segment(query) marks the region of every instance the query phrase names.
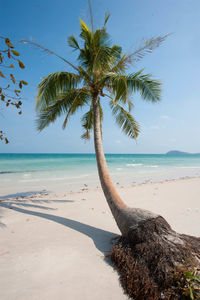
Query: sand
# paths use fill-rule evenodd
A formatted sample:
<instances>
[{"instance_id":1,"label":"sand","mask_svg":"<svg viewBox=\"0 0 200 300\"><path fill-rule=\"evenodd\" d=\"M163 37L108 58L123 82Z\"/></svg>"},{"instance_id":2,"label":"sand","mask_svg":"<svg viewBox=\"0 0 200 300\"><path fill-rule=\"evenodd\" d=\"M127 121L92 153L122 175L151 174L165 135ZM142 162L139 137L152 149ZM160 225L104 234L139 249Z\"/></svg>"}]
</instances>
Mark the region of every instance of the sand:
<instances>
[{"instance_id":1,"label":"sand","mask_svg":"<svg viewBox=\"0 0 200 300\"><path fill-rule=\"evenodd\" d=\"M119 231L112 217L100 188L86 187L82 190L74 192L55 194L46 192L35 194L28 193L24 198L15 195L7 197L0 197L0 300L39 300L69 299L94 300L110 299L121 300L127 299L120 286L117 273L113 269L106 256L112 245L111 239L119 235ZM200 236L200 178L182 179L155 183L135 184L127 186L117 185L118 192L129 206L148 209L165 217L177 232Z\"/></svg>"}]
</instances>

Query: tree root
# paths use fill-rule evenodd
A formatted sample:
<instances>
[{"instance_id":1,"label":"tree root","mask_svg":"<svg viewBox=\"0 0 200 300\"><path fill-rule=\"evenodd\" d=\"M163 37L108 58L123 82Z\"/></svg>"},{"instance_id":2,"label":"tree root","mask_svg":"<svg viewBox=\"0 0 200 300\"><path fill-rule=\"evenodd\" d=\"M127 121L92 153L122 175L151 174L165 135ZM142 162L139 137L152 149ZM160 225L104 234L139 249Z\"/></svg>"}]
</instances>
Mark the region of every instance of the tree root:
<instances>
[{"instance_id":1,"label":"tree root","mask_svg":"<svg viewBox=\"0 0 200 300\"><path fill-rule=\"evenodd\" d=\"M200 270L200 238L176 233L171 228L164 218L158 216L153 218L141 221L137 226L130 227L125 237L122 236L121 238L110 251L110 256L111 260L118 270L121 284L125 292L131 298L137 300L153 300L164 299L169 300L182 299L192 299L190 293L193 293L194 299L200 299L194 287L189 285L187 280L186 271L192 272L197 269L197 275Z\"/></svg>"}]
</instances>

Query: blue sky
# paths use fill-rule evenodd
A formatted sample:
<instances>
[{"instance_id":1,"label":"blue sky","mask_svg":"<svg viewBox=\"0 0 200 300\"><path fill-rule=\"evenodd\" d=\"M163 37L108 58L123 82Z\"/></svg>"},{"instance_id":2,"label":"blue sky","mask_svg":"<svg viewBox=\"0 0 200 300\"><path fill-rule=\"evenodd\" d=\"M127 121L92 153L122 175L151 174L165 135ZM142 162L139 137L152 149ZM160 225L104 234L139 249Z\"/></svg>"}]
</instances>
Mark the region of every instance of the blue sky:
<instances>
[{"instance_id":1,"label":"blue sky","mask_svg":"<svg viewBox=\"0 0 200 300\"><path fill-rule=\"evenodd\" d=\"M144 73L152 73L154 78L161 80L163 84L162 93L162 101L158 104L152 104L145 102L137 95L133 95L133 102L135 106L133 114L141 127L141 132L137 141L132 140L125 136L116 125L105 102L104 106L105 112L103 128L104 136L104 149L106 153L163 153L173 149L191 152L200 152L200 30L200 0L194 0L139 0L92 0L95 27L102 25L106 11L111 13L107 28L112 38L113 43L121 45L124 51L130 53L140 45L143 39L173 33L162 45L133 66L129 72L133 72L145 67ZM28 81L28 86L23 89L23 114L19 116L14 108L3 109L0 113L0 127L6 132L10 141L8 145L0 144L0 153L10 152L19 153L31 152L50 153L94 153L93 141L85 142L80 139L82 132L80 121L83 111L74 116L66 129L62 131L62 123L64 116L55 123L40 133L36 132L34 104L38 85L42 78L52 72L64 70L71 71L63 62L54 56L48 55L33 47L16 43L19 40L26 39L39 43L52 50L75 63L75 56L67 44L67 37L72 34L78 37L79 31L79 16L89 24L89 12L87 0L76 0L72 1L62 0L38 0L28 1L22 0L14 1L0 0L1 13L0 26L1 30L0 35L10 37L16 44L17 48L21 54L21 58L26 66L26 70L15 70L16 77Z\"/></svg>"}]
</instances>

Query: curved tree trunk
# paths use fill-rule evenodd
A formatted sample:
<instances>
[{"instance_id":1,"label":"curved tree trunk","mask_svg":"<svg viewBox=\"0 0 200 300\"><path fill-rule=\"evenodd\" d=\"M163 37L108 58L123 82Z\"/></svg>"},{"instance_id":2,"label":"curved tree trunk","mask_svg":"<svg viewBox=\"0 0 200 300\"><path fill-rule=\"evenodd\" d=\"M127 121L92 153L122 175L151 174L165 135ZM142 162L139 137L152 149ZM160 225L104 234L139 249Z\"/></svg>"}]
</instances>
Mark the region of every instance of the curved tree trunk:
<instances>
[{"instance_id":1,"label":"curved tree trunk","mask_svg":"<svg viewBox=\"0 0 200 300\"><path fill-rule=\"evenodd\" d=\"M105 157L102 144L102 139L100 119L99 106L99 101L98 97L93 99L94 124L94 140L96 157L99 176L101 184L104 194L112 213L119 228L123 236L127 235L130 227L137 226L141 221L146 220L152 218L158 217L159 216L148 211L140 209L130 209L122 200L118 194L110 177Z\"/></svg>"},{"instance_id":2,"label":"curved tree trunk","mask_svg":"<svg viewBox=\"0 0 200 300\"><path fill-rule=\"evenodd\" d=\"M199 284L193 280L188 287L188 282L184 271L196 271L199 275L200 267L200 238L179 234L172 230L170 226L164 218L151 212L137 208L130 208L122 201L115 188L110 177L103 149L102 141L99 106L99 101L98 97L94 97L93 102L94 124L94 141L99 177L104 194L115 220L122 234L122 238L117 243L111 250L110 255L112 261L118 270L120 275L120 280L125 292L132 298L136 300L181 299L190 299L191 285L195 296L194 299L200 299L200 295L195 287Z\"/></svg>"}]
</instances>

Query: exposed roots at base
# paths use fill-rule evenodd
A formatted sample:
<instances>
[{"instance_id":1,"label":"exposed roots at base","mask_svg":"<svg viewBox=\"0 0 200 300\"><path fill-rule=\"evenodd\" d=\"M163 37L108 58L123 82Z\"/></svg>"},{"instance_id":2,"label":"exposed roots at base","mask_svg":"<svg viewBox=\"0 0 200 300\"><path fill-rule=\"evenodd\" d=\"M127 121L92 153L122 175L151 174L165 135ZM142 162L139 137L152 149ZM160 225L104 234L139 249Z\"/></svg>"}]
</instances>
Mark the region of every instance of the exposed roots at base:
<instances>
[{"instance_id":1,"label":"exposed roots at base","mask_svg":"<svg viewBox=\"0 0 200 300\"><path fill-rule=\"evenodd\" d=\"M144 221L135 228L130 229L126 237L122 237L111 250L110 254L111 260L119 272L121 284L125 292L131 298L137 300L154 300L163 299L167 300L186 299L192 299L190 293L193 293L194 299L200 299L198 295L198 280L193 282L187 278L188 274L192 274L195 269L198 275L200 268L200 238L178 234L172 230L168 223L161 216Z\"/></svg>"}]
</instances>

